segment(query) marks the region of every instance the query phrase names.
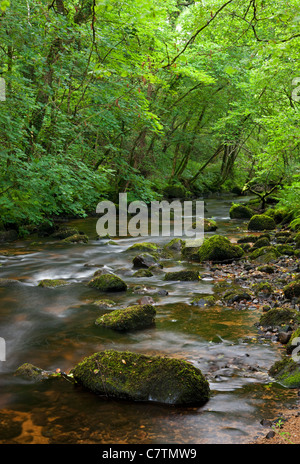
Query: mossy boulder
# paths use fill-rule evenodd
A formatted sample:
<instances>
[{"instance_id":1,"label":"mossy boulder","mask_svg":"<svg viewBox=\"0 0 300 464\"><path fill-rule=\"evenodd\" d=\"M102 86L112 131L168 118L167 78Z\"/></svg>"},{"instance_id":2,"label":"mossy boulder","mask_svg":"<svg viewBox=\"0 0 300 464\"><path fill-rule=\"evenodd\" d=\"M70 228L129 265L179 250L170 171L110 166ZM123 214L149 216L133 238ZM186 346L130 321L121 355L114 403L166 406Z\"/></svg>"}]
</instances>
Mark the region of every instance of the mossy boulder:
<instances>
[{"instance_id":1,"label":"mossy boulder","mask_svg":"<svg viewBox=\"0 0 300 464\"><path fill-rule=\"evenodd\" d=\"M229 214L231 219L250 219L254 214L253 210L251 209L247 206L240 204L233 204L230 209Z\"/></svg>"},{"instance_id":2,"label":"mossy boulder","mask_svg":"<svg viewBox=\"0 0 300 464\"><path fill-rule=\"evenodd\" d=\"M149 268L152 266L158 265L158 260L155 255L148 253L142 253L133 258L133 264L134 268Z\"/></svg>"},{"instance_id":3,"label":"mossy boulder","mask_svg":"<svg viewBox=\"0 0 300 464\"><path fill-rule=\"evenodd\" d=\"M274 363L270 368L269 373L276 381L282 385L287 388L300 388L300 367L299 363L294 361L293 358L288 357L284 357L283 359Z\"/></svg>"},{"instance_id":4,"label":"mossy boulder","mask_svg":"<svg viewBox=\"0 0 300 464\"><path fill-rule=\"evenodd\" d=\"M43 280L39 282L38 286L41 287L53 288L66 285L70 282L67 281L62 279L43 279Z\"/></svg>"},{"instance_id":5,"label":"mossy boulder","mask_svg":"<svg viewBox=\"0 0 300 464\"><path fill-rule=\"evenodd\" d=\"M280 244L282 245L277 245L276 249L280 254L281 255L293 256L295 254L294 249L292 246L284 244Z\"/></svg>"},{"instance_id":6,"label":"mossy boulder","mask_svg":"<svg viewBox=\"0 0 300 464\"><path fill-rule=\"evenodd\" d=\"M261 326L266 327L270 326L273 327L278 327L284 324L296 323L300 321L300 318L298 312L294 310L286 308L275 308L268 311L261 316L259 323Z\"/></svg>"},{"instance_id":7,"label":"mossy boulder","mask_svg":"<svg viewBox=\"0 0 300 464\"><path fill-rule=\"evenodd\" d=\"M299 346L300 344L300 328L297 328L291 335L291 336L286 346L287 355L288 354L292 354L293 350Z\"/></svg>"},{"instance_id":8,"label":"mossy boulder","mask_svg":"<svg viewBox=\"0 0 300 464\"><path fill-rule=\"evenodd\" d=\"M180 199L186 198L190 196L190 194L183 185L178 183L173 183L175 184L170 184L165 187L163 191L163 194L166 198L171 199L179 198Z\"/></svg>"},{"instance_id":9,"label":"mossy boulder","mask_svg":"<svg viewBox=\"0 0 300 464\"><path fill-rule=\"evenodd\" d=\"M164 280L171 281L199 281L200 276L199 271L193 270L180 270L182 271L167 272L165 273Z\"/></svg>"},{"instance_id":10,"label":"mossy boulder","mask_svg":"<svg viewBox=\"0 0 300 464\"><path fill-rule=\"evenodd\" d=\"M139 305L133 306L123 309L118 310L114 310L109 313L99 317L95 322L96 325L102 327L122 332L127 331L133 331L142 329L153 325L155 321L156 311L153 306L148 304L149 305Z\"/></svg>"},{"instance_id":11,"label":"mossy boulder","mask_svg":"<svg viewBox=\"0 0 300 464\"><path fill-rule=\"evenodd\" d=\"M127 289L127 284L119 277L113 274L105 274L98 276L94 277L89 281L88 286L94 288L103 292L119 292L126 291Z\"/></svg>"},{"instance_id":12,"label":"mossy boulder","mask_svg":"<svg viewBox=\"0 0 300 464\"><path fill-rule=\"evenodd\" d=\"M68 237L63 240L64 243L87 243L89 239L87 235L83 234L75 234Z\"/></svg>"},{"instance_id":13,"label":"mossy boulder","mask_svg":"<svg viewBox=\"0 0 300 464\"><path fill-rule=\"evenodd\" d=\"M92 303L95 305L100 309L108 309L112 308L117 305L116 304L113 300L105 299L98 299L100 300L96 300Z\"/></svg>"},{"instance_id":14,"label":"mossy boulder","mask_svg":"<svg viewBox=\"0 0 300 464\"><path fill-rule=\"evenodd\" d=\"M185 244L182 249L181 254L182 258L188 260L195 261L199 262L199 253L200 247L187 246L186 244Z\"/></svg>"},{"instance_id":15,"label":"mossy boulder","mask_svg":"<svg viewBox=\"0 0 300 464\"><path fill-rule=\"evenodd\" d=\"M65 239L68 237L75 235L79 235L79 230L77 229L78 228L65 226L66 227L61 227L51 235L53 238L58 239Z\"/></svg>"},{"instance_id":16,"label":"mossy boulder","mask_svg":"<svg viewBox=\"0 0 300 464\"><path fill-rule=\"evenodd\" d=\"M210 394L209 384L200 370L184 360L155 356L149 356L128 352L108 350L96 353L80 362L72 371L75 381L90 391L107 397L130 401L148 401L174 405L181 405L204 404L209 400Z\"/></svg>"},{"instance_id":17,"label":"mossy boulder","mask_svg":"<svg viewBox=\"0 0 300 464\"><path fill-rule=\"evenodd\" d=\"M256 295L258 295L262 294L267 296L271 295L274 291L273 287L272 286L269 282L261 282L253 285L253 289Z\"/></svg>"},{"instance_id":18,"label":"mossy boulder","mask_svg":"<svg viewBox=\"0 0 300 464\"><path fill-rule=\"evenodd\" d=\"M174 238L166 244L164 245L163 250L169 252L169 251L180 252L183 248L185 245L185 241L179 238Z\"/></svg>"},{"instance_id":19,"label":"mossy boulder","mask_svg":"<svg viewBox=\"0 0 300 464\"><path fill-rule=\"evenodd\" d=\"M244 252L240 246L232 244L229 239L223 236L219 235L215 235L211 237L206 239L205 239L198 252L199 260L200 262L207 261L219 262L230 261L241 258L243 256Z\"/></svg>"},{"instance_id":20,"label":"mossy boulder","mask_svg":"<svg viewBox=\"0 0 300 464\"><path fill-rule=\"evenodd\" d=\"M270 246L270 242L268 238L267 237L263 237L261 238L260 238L254 243L253 248L254 250L259 248L266 247Z\"/></svg>"},{"instance_id":21,"label":"mossy boulder","mask_svg":"<svg viewBox=\"0 0 300 464\"><path fill-rule=\"evenodd\" d=\"M295 298L300 297L300 280L295 280L284 287L283 292L284 290L284 295L286 298L291 300L291 299Z\"/></svg>"},{"instance_id":22,"label":"mossy boulder","mask_svg":"<svg viewBox=\"0 0 300 464\"><path fill-rule=\"evenodd\" d=\"M244 236L239 238L237 241L238 244L243 243L255 243L260 237L261 236L250 234Z\"/></svg>"},{"instance_id":23,"label":"mossy boulder","mask_svg":"<svg viewBox=\"0 0 300 464\"><path fill-rule=\"evenodd\" d=\"M253 215L248 224L248 230L255 230L259 231L264 230L273 230L276 228L276 224L274 220L269 216L262 214L258 215Z\"/></svg>"},{"instance_id":24,"label":"mossy boulder","mask_svg":"<svg viewBox=\"0 0 300 464\"><path fill-rule=\"evenodd\" d=\"M40 368L29 363L24 363L15 371L15 375L27 380L33 381L37 381L38 382L42 380L47 380L52 377L56 376L54 372L47 371Z\"/></svg>"},{"instance_id":25,"label":"mossy boulder","mask_svg":"<svg viewBox=\"0 0 300 464\"><path fill-rule=\"evenodd\" d=\"M215 305L216 303L216 299L214 295L199 295L193 299L191 303L192 305L202 307L210 307Z\"/></svg>"},{"instance_id":26,"label":"mossy boulder","mask_svg":"<svg viewBox=\"0 0 300 464\"><path fill-rule=\"evenodd\" d=\"M129 251L137 251L135 250L142 251L150 251L155 252L161 248L157 245L157 244L149 242L142 242L140 243L136 243L128 248Z\"/></svg>"},{"instance_id":27,"label":"mossy boulder","mask_svg":"<svg viewBox=\"0 0 300 464\"><path fill-rule=\"evenodd\" d=\"M263 247L256 249L249 254L249 258L263 264L266 264L273 260L276 260L280 255L280 251L279 253L275 246L265 246L267 247Z\"/></svg>"},{"instance_id":28,"label":"mossy boulder","mask_svg":"<svg viewBox=\"0 0 300 464\"><path fill-rule=\"evenodd\" d=\"M239 288L237 289L232 289L226 292L223 296L223 298L226 303L230 305L234 303L238 303L242 301L251 301L252 297L251 294L244 289L243 288Z\"/></svg>"}]
</instances>

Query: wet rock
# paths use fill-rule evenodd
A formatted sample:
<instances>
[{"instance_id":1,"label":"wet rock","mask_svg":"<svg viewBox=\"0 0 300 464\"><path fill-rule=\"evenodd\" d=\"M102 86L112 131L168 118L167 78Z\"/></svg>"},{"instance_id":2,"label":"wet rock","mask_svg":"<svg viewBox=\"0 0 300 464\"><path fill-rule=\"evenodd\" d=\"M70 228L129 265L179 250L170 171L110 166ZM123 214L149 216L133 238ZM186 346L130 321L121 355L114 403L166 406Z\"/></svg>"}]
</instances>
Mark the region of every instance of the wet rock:
<instances>
[{"instance_id":1,"label":"wet rock","mask_svg":"<svg viewBox=\"0 0 300 464\"><path fill-rule=\"evenodd\" d=\"M152 297L148 296L145 296L143 297L136 302L140 305L145 305L149 304L151 305L155 303Z\"/></svg>"},{"instance_id":2,"label":"wet rock","mask_svg":"<svg viewBox=\"0 0 300 464\"><path fill-rule=\"evenodd\" d=\"M286 346L286 350L287 354L292 354L292 353L295 349L299 347L300 343L300 328L298 328L293 332L292 332L289 340Z\"/></svg>"},{"instance_id":3,"label":"wet rock","mask_svg":"<svg viewBox=\"0 0 300 464\"><path fill-rule=\"evenodd\" d=\"M164 280L173 281L199 281L200 276L199 271L189 270L180 270L182 271L170 272L166 272L164 278Z\"/></svg>"},{"instance_id":4,"label":"wet rock","mask_svg":"<svg viewBox=\"0 0 300 464\"><path fill-rule=\"evenodd\" d=\"M67 285L69 282L65 280L61 279L45 279L41 281L40 281L38 285L40 287L54 288L57 287Z\"/></svg>"},{"instance_id":5,"label":"wet rock","mask_svg":"<svg viewBox=\"0 0 300 464\"><path fill-rule=\"evenodd\" d=\"M240 204L233 204L230 209L229 214L231 219L250 219L254 214L253 210L247 206Z\"/></svg>"},{"instance_id":6,"label":"wet rock","mask_svg":"<svg viewBox=\"0 0 300 464\"><path fill-rule=\"evenodd\" d=\"M200 262L205 261L211 261L220 263L226 261L231 261L239 258L243 256L244 252L241 247L232 244L229 239L223 236L218 235L214 235L204 241L198 252L199 260Z\"/></svg>"},{"instance_id":7,"label":"wet rock","mask_svg":"<svg viewBox=\"0 0 300 464\"><path fill-rule=\"evenodd\" d=\"M134 353L110 350L97 353L85 359L72 370L75 381L98 395L130 401L151 401L176 405L203 404L208 401L210 394L209 385L201 371L186 361L158 356L147 356Z\"/></svg>"},{"instance_id":8,"label":"wet rock","mask_svg":"<svg viewBox=\"0 0 300 464\"><path fill-rule=\"evenodd\" d=\"M134 273L133 276L134 277L152 277L153 275L153 274L150 269L140 269Z\"/></svg>"},{"instance_id":9,"label":"wet rock","mask_svg":"<svg viewBox=\"0 0 300 464\"><path fill-rule=\"evenodd\" d=\"M215 305L216 303L215 297L212 295L206 295L202 296L198 296L192 300L192 305L202 307L210 307Z\"/></svg>"},{"instance_id":10,"label":"wet rock","mask_svg":"<svg viewBox=\"0 0 300 464\"><path fill-rule=\"evenodd\" d=\"M0 278L0 287L9 287L20 286L24 285L23 283L17 280L13 279Z\"/></svg>"},{"instance_id":11,"label":"wet rock","mask_svg":"<svg viewBox=\"0 0 300 464\"><path fill-rule=\"evenodd\" d=\"M97 276L90 280L88 284L89 287L95 288L103 292L119 292L126 291L127 289L127 284L119 277L113 274L105 274L103 275Z\"/></svg>"},{"instance_id":12,"label":"wet rock","mask_svg":"<svg viewBox=\"0 0 300 464\"><path fill-rule=\"evenodd\" d=\"M16 230L8 230L6 231L0 231L0 242L10 242L18 239L18 234Z\"/></svg>"},{"instance_id":13,"label":"wet rock","mask_svg":"<svg viewBox=\"0 0 300 464\"><path fill-rule=\"evenodd\" d=\"M88 237L87 235L83 234L75 234L73 235L68 237L63 240L64 243L88 243L89 238Z\"/></svg>"},{"instance_id":14,"label":"wet rock","mask_svg":"<svg viewBox=\"0 0 300 464\"><path fill-rule=\"evenodd\" d=\"M128 251L137 251L135 250L142 251L148 251L155 252L159 250L160 248L157 244L149 242L140 242L142 243L137 243L133 245L128 248Z\"/></svg>"},{"instance_id":15,"label":"wet rock","mask_svg":"<svg viewBox=\"0 0 300 464\"><path fill-rule=\"evenodd\" d=\"M290 300L296 297L300 297L300 280L296 280L284 287L284 296L289 300Z\"/></svg>"},{"instance_id":16,"label":"wet rock","mask_svg":"<svg viewBox=\"0 0 300 464\"><path fill-rule=\"evenodd\" d=\"M185 245L185 241L181 239L177 238L175 238L171 240L171 241L164 245L163 249L165 250L163 251L173 251L180 252L184 246Z\"/></svg>"},{"instance_id":17,"label":"wet rock","mask_svg":"<svg viewBox=\"0 0 300 464\"><path fill-rule=\"evenodd\" d=\"M15 375L27 380L36 381L47 380L52 377L56 375L55 374L54 372L47 371L40 368L29 363L24 363L15 371Z\"/></svg>"},{"instance_id":18,"label":"wet rock","mask_svg":"<svg viewBox=\"0 0 300 464\"><path fill-rule=\"evenodd\" d=\"M145 304L147 305L138 305L129 307L125 309L115 310L98 318L95 323L98 326L107 328L118 331L133 331L142 329L153 325L155 320L156 312L155 308L151 305Z\"/></svg>"},{"instance_id":19,"label":"wet rock","mask_svg":"<svg viewBox=\"0 0 300 464\"><path fill-rule=\"evenodd\" d=\"M79 234L79 232L77 228L71 227L67 227L67 226L65 227L60 227L56 232L52 233L51 237L57 239L65 239L68 237Z\"/></svg>"},{"instance_id":20,"label":"wet rock","mask_svg":"<svg viewBox=\"0 0 300 464\"><path fill-rule=\"evenodd\" d=\"M92 303L97 306L98 306L99 309L108 309L112 308L117 305L116 304L114 301L107 299L99 299L101 300L96 300Z\"/></svg>"},{"instance_id":21,"label":"wet rock","mask_svg":"<svg viewBox=\"0 0 300 464\"><path fill-rule=\"evenodd\" d=\"M14 420L14 417L12 412L10 411L9 413L1 411L0 414L0 434L1 440L5 440L6 441L14 438L22 434L22 422L19 420Z\"/></svg>"},{"instance_id":22,"label":"wet rock","mask_svg":"<svg viewBox=\"0 0 300 464\"><path fill-rule=\"evenodd\" d=\"M152 266L158 265L158 261L156 257L154 255L147 253L143 253L133 258L133 262L134 268L148 268Z\"/></svg>"},{"instance_id":23,"label":"wet rock","mask_svg":"<svg viewBox=\"0 0 300 464\"><path fill-rule=\"evenodd\" d=\"M289 341L291 337L291 332L284 332L282 331L278 333L278 341L282 344L286 345Z\"/></svg>"},{"instance_id":24,"label":"wet rock","mask_svg":"<svg viewBox=\"0 0 300 464\"><path fill-rule=\"evenodd\" d=\"M260 215L253 215L248 224L248 230L255 230L259 231L264 230L273 230L276 228L276 224L274 220L270 217L266 215L262 214Z\"/></svg>"},{"instance_id":25,"label":"wet rock","mask_svg":"<svg viewBox=\"0 0 300 464\"><path fill-rule=\"evenodd\" d=\"M281 325L290 323L290 321L297 322L300 320L300 317L297 311L291 309L285 308L276 308L270 310L262 315L259 322L260 325L266 327L270 326L273 327L277 327Z\"/></svg>"}]
</instances>

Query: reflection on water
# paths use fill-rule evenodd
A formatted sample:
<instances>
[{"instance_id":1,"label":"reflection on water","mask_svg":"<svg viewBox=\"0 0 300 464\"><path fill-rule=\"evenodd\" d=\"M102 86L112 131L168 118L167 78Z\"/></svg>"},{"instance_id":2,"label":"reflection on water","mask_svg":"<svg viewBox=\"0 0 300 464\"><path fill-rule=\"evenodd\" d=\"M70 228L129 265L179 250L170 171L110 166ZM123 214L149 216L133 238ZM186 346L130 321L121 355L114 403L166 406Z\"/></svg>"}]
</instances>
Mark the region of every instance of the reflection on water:
<instances>
[{"instance_id":1,"label":"reflection on water","mask_svg":"<svg viewBox=\"0 0 300 464\"><path fill-rule=\"evenodd\" d=\"M121 239L116 246L104 241L96 241L95 218L71 223L90 236L88 245L67 245L45 239L32 245L30 240L11 245L11 251L18 253L1 256L1 277L22 280L22 285L0 289L0 336L6 339L7 361L0 363L1 400L0 422L11 425L0 429L0 442L37 443L157 443L165 444L206 443L245 443L257 432L259 420L269 416L284 404L295 401L295 393L270 384L267 370L281 354L273 344L258 344L253 338L256 333L255 323L260 315L258 310L234 310L221 307L201 308L190 304L196 294L212 294L212 280L202 280L198 282L172 282L163 280L163 274L156 274L150 278L134 278L131 261L135 253L126 250L138 239ZM63 380L40 385L29 385L12 375L15 369L25 361L46 369L60 369L67 372L85 356L107 348L150 354L161 354L186 359L201 369L208 378L213 396L206 405L200 408L181 408L151 404L119 402L97 397ZM85 285L96 270L105 266L125 279L130 287L129 292L109 296L120 308L135 303L143 294L150 295L154 300L157 311L156 326L136 333L122 334L99 328L94 323L97 317L105 312L92 303L100 297L97 291ZM219 227L218 232L235 236L243 231L244 223L230 221L228 214L231 200L207 200L208 216L217 220ZM68 285L52 289L37 287L38 282L46 278L66 279ZM200 265L166 259L163 267L177 270ZM169 241L158 238L150 241Z\"/></svg>"}]
</instances>

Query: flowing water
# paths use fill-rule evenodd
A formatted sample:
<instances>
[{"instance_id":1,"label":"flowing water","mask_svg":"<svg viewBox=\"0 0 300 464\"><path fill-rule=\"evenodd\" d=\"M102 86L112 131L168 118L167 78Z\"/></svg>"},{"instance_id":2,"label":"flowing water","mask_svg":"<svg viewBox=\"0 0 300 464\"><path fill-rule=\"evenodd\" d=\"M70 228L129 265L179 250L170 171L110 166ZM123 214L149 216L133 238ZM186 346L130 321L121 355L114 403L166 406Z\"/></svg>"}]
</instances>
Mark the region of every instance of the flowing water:
<instances>
[{"instance_id":1,"label":"flowing water","mask_svg":"<svg viewBox=\"0 0 300 464\"><path fill-rule=\"evenodd\" d=\"M211 294L213 283L209 278L196 282L166 282L161 273L149 278L134 278L131 260L136 253L127 250L133 243L150 239L119 238L117 245L96 239L96 218L70 222L90 236L89 244L68 245L61 242L38 238L34 244L32 238L11 244L8 249L12 254L0 254L1 277L21 280L24 285L0 289L0 335L6 341L6 360L0 363L0 443L68 443L187 444L248 443L256 434L264 432L259 423L262 418L271 418L283 407L295 403L295 393L271 382L267 370L280 356L280 348L271 342L258 343L255 337L257 331L255 325L261 313L256 309L238 310L223 307L201 308L190 303L197 294ZM25 361L47 370L60 369L66 373L84 357L105 349L128 350L140 353L174 356L191 362L207 376L212 393L211 399L202 407L176 407L150 403L137 403L109 400L83 390L64 380L31 385L12 374ZM94 323L97 317L105 312L92 303L104 295L86 285L97 269L104 267L112 270L129 284L139 286L134 292L106 295L121 307L134 303L145 294L154 298L157 314L155 327L137 332L119 333L97 327ZM206 217L213 217L219 225L218 233L234 238L244 232L244 222L229 220L229 210L232 198L208 198ZM37 286L39 281L46 278L51 279L61 278L70 281L69 285L50 289ZM165 269L177 270L200 265L166 259L163 263ZM150 238L155 242L166 243L168 238ZM9 433L13 426L18 427L18 433Z\"/></svg>"}]
</instances>

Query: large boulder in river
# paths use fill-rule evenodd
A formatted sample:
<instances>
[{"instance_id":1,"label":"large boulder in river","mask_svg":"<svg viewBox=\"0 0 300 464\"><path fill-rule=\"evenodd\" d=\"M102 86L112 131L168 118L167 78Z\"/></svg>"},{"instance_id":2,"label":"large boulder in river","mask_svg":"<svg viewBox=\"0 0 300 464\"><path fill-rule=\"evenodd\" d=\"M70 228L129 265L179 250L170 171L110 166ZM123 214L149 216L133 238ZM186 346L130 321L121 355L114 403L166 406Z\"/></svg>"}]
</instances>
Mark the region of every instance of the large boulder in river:
<instances>
[{"instance_id":1,"label":"large boulder in river","mask_svg":"<svg viewBox=\"0 0 300 464\"><path fill-rule=\"evenodd\" d=\"M273 218L263 214L259 214L252 216L248 224L248 230L254 230L258 231L265 230L273 230L276 228L276 224Z\"/></svg>"},{"instance_id":2,"label":"large boulder in river","mask_svg":"<svg viewBox=\"0 0 300 464\"><path fill-rule=\"evenodd\" d=\"M175 405L205 404L208 400L210 395L209 385L201 371L187 361L157 356L148 356L135 353L109 350L96 353L86 358L73 369L72 373L75 381L87 389L99 395L128 401L151 401Z\"/></svg>"},{"instance_id":3,"label":"large boulder in river","mask_svg":"<svg viewBox=\"0 0 300 464\"><path fill-rule=\"evenodd\" d=\"M103 275L93 277L89 282L88 285L90 287L95 288L103 292L117 292L126 291L127 289L127 284L119 277L113 274L101 274Z\"/></svg>"},{"instance_id":4,"label":"large boulder in river","mask_svg":"<svg viewBox=\"0 0 300 464\"><path fill-rule=\"evenodd\" d=\"M133 261L134 268L150 268L150 267L158 265L158 261L156 257L152 254L148 253L142 253L135 257L134 257L132 263Z\"/></svg>"},{"instance_id":5,"label":"large boulder in river","mask_svg":"<svg viewBox=\"0 0 300 464\"><path fill-rule=\"evenodd\" d=\"M229 239L223 236L215 235L205 240L199 249L198 254L200 262L205 261L222 262L226 261L230 261L241 258L244 253L243 249L239 246L232 244Z\"/></svg>"},{"instance_id":6,"label":"large boulder in river","mask_svg":"<svg viewBox=\"0 0 300 464\"><path fill-rule=\"evenodd\" d=\"M151 305L147 304L148 305L137 305L129 307L124 309L116 310L99 317L95 323L98 326L118 331L128 331L139 330L153 325L155 320L156 312L155 308Z\"/></svg>"},{"instance_id":7,"label":"large boulder in river","mask_svg":"<svg viewBox=\"0 0 300 464\"><path fill-rule=\"evenodd\" d=\"M241 204L233 204L230 209L229 214L231 219L249 219L254 215L253 210L246 206Z\"/></svg>"}]
</instances>

